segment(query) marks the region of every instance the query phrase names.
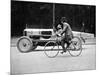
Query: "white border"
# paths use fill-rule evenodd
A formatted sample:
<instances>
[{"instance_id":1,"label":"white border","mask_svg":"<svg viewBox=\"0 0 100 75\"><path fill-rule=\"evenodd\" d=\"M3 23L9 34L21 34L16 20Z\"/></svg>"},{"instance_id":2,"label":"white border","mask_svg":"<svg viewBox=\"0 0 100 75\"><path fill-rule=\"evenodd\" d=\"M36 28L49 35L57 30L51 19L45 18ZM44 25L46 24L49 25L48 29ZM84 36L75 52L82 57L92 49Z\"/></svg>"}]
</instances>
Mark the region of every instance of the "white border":
<instances>
[{"instance_id":1,"label":"white border","mask_svg":"<svg viewBox=\"0 0 100 75\"><path fill-rule=\"evenodd\" d=\"M96 0L17 0L20 1L31 1L44 2L48 2L53 3L51 2L58 3L64 3L73 4L77 4L90 5L96 5Z\"/></svg>"},{"instance_id":2,"label":"white border","mask_svg":"<svg viewBox=\"0 0 100 75\"><path fill-rule=\"evenodd\" d=\"M11 31L10 27L11 23L10 25L10 15L11 17L10 12L10 0L0 0L0 75L11 75L7 72L10 72L10 29ZM95 0L36 0L35 1L50 2L65 3L80 4L96 5L97 9L97 19L96 17L97 21L96 19L97 22L96 27L97 25L96 29L97 27L96 31L97 29L97 37L96 41L97 47L96 46L97 53L96 51L97 55L97 70L91 71L92 70L86 71L80 71L68 72L64 72L48 73L41 73L41 75L62 75L60 74L67 75L81 75L79 74L84 75L88 75L86 74L95 75L100 75L99 72L100 74L100 34L99 36L100 28L100 5L99 0L98 0L97 4ZM38 75L40 74L35 74ZM33 1L35 0L33 0L31 0Z\"/></svg>"}]
</instances>

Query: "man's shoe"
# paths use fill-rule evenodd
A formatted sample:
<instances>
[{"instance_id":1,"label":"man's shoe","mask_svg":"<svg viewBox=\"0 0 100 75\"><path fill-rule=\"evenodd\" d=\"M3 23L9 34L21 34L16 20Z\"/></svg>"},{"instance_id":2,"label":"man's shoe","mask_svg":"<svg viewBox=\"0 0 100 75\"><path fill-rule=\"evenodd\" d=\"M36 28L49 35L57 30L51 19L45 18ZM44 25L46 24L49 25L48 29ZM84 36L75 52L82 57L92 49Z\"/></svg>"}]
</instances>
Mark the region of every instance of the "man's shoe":
<instances>
[{"instance_id":1,"label":"man's shoe","mask_svg":"<svg viewBox=\"0 0 100 75\"><path fill-rule=\"evenodd\" d=\"M67 51L62 51L61 54L65 53Z\"/></svg>"},{"instance_id":2,"label":"man's shoe","mask_svg":"<svg viewBox=\"0 0 100 75\"><path fill-rule=\"evenodd\" d=\"M62 55L64 52L61 52Z\"/></svg>"}]
</instances>

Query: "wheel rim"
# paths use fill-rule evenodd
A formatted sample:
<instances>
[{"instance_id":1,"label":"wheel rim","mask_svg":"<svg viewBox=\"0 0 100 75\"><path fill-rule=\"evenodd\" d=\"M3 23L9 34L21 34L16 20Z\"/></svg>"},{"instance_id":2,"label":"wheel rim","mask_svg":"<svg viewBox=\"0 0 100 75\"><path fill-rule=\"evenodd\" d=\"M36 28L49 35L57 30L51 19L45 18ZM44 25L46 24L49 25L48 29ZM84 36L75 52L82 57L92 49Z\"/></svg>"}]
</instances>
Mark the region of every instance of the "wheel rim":
<instances>
[{"instance_id":1,"label":"wheel rim","mask_svg":"<svg viewBox=\"0 0 100 75\"><path fill-rule=\"evenodd\" d=\"M29 51L31 47L31 43L29 39L25 38L23 38L19 40L18 43L18 48L21 52L25 52Z\"/></svg>"},{"instance_id":2,"label":"wheel rim","mask_svg":"<svg viewBox=\"0 0 100 75\"><path fill-rule=\"evenodd\" d=\"M50 42L47 42L44 48L44 51L45 55L51 58L53 58L57 56L59 52L59 47L57 43L53 41L48 41Z\"/></svg>"},{"instance_id":3,"label":"wheel rim","mask_svg":"<svg viewBox=\"0 0 100 75\"><path fill-rule=\"evenodd\" d=\"M70 46L70 49L68 50L71 56L79 56L81 54L82 50L82 46L81 41L78 37L74 37Z\"/></svg>"}]
</instances>

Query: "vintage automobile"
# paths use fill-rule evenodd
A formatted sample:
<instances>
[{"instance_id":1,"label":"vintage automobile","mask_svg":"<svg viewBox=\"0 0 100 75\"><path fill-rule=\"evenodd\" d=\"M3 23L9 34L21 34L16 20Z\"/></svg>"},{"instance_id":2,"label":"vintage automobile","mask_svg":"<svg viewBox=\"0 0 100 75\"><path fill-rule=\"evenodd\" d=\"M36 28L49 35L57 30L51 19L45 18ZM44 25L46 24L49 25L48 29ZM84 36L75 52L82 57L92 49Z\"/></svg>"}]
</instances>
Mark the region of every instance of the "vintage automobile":
<instances>
[{"instance_id":1,"label":"vintage automobile","mask_svg":"<svg viewBox=\"0 0 100 75\"><path fill-rule=\"evenodd\" d=\"M42 26L42 27L38 25L37 25L38 26L33 28L31 25L27 25L23 32L23 36L19 38L17 43L17 47L20 52L29 52L31 50L35 50L36 49L38 45L43 45L44 44L52 38L51 36L54 34L53 29L53 27L52 26L46 27L46 28ZM32 25L35 26L36 26L36 25Z\"/></svg>"},{"instance_id":2,"label":"vintage automobile","mask_svg":"<svg viewBox=\"0 0 100 75\"><path fill-rule=\"evenodd\" d=\"M54 29L52 25L45 28L44 24L42 27L38 25L36 25L38 26L34 28L32 27L26 27L23 32L23 36L19 38L17 43L17 47L19 51L24 53L27 52L31 51L36 49L38 45L39 46L40 45L45 46L46 43L48 43L48 41L55 41L56 39L56 37L53 29ZM80 32L77 32L73 31L74 36L78 36L75 38L78 39L74 41L80 40L79 36L80 38L79 34L80 36ZM34 24L33 26L35 26Z\"/></svg>"}]
</instances>

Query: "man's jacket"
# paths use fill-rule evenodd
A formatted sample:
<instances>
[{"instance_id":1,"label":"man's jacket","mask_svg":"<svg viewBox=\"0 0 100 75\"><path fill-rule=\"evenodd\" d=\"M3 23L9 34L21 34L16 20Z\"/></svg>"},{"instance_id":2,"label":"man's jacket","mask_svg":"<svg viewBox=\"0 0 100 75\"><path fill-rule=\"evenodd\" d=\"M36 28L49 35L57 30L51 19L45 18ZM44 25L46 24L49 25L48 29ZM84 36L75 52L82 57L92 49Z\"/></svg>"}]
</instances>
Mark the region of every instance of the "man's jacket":
<instances>
[{"instance_id":1,"label":"man's jacket","mask_svg":"<svg viewBox=\"0 0 100 75\"><path fill-rule=\"evenodd\" d=\"M63 26L62 33L61 34L65 33L65 37L70 36L72 39L73 35L72 30L69 24L65 22L64 21Z\"/></svg>"}]
</instances>

